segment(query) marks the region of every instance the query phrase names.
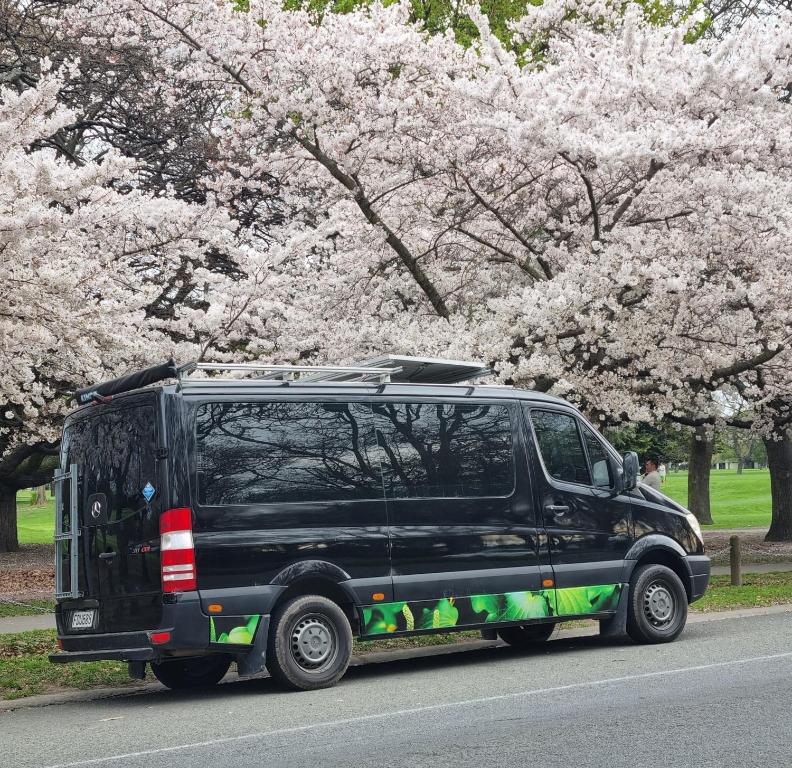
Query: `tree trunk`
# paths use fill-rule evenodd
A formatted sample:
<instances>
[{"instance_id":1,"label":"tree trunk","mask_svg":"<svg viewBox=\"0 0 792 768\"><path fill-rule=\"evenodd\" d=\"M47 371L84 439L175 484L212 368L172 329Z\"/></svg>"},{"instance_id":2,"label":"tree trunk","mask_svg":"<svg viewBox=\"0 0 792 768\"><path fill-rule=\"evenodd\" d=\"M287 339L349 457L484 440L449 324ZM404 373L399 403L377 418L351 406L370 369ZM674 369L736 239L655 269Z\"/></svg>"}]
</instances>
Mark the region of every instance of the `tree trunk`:
<instances>
[{"instance_id":1,"label":"tree trunk","mask_svg":"<svg viewBox=\"0 0 792 768\"><path fill-rule=\"evenodd\" d=\"M741 475L743 471L743 460L742 458L738 458L737 465L737 475Z\"/></svg>"},{"instance_id":2,"label":"tree trunk","mask_svg":"<svg viewBox=\"0 0 792 768\"><path fill-rule=\"evenodd\" d=\"M17 532L16 499L16 490L4 486L0 486L0 552L6 552L15 551L19 548Z\"/></svg>"},{"instance_id":3,"label":"tree trunk","mask_svg":"<svg viewBox=\"0 0 792 768\"><path fill-rule=\"evenodd\" d=\"M785 432L780 440L765 439L771 483L772 515L770 528L765 538L766 541L792 541L792 439L789 434Z\"/></svg>"},{"instance_id":4,"label":"tree trunk","mask_svg":"<svg viewBox=\"0 0 792 768\"><path fill-rule=\"evenodd\" d=\"M712 524L709 487L711 465L714 448L714 441L708 437L706 429L702 427L697 427L691 439L688 481L688 507L701 524Z\"/></svg>"},{"instance_id":5,"label":"tree trunk","mask_svg":"<svg viewBox=\"0 0 792 768\"><path fill-rule=\"evenodd\" d=\"M46 505L46 486L39 486L35 489L36 491L35 506L39 507Z\"/></svg>"}]
</instances>

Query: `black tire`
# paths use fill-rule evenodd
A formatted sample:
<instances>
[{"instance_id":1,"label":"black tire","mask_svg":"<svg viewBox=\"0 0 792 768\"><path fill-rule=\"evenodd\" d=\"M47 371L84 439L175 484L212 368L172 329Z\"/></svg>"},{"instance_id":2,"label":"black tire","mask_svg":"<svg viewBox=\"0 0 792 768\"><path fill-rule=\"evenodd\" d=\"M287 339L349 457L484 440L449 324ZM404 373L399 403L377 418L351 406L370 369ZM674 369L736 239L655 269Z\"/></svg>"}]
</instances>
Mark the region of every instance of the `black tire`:
<instances>
[{"instance_id":1,"label":"black tire","mask_svg":"<svg viewBox=\"0 0 792 768\"><path fill-rule=\"evenodd\" d=\"M209 655L204 657L179 659L172 659L161 662L151 662L152 673L162 684L171 689L176 690L207 688L215 685L224 677L228 670L231 662L230 657L223 655Z\"/></svg>"},{"instance_id":2,"label":"black tire","mask_svg":"<svg viewBox=\"0 0 792 768\"><path fill-rule=\"evenodd\" d=\"M647 564L636 569L630 581L627 623L627 632L636 643L661 643L673 641L684 629L687 617L688 603L686 590L678 575L665 565Z\"/></svg>"},{"instance_id":3,"label":"black tire","mask_svg":"<svg viewBox=\"0 0 792 768\"><path fill-rule=\"evenodd\" d=\"M550 637L555 629L555 623L541 623L535 624L506 627L497 630L498 634L502 640L511 646L518 648L531 648L546 642Z\"/></svg>"},{"instance_id":4,"label":"black tire","mask_svg":"<svg viewBox=\"0 0 792 768\"><path fill-rule=\"evenodd\" d=\"M317 595L306 595L293 598L280 607L273 616L268 644L267 667L273 678L284 686L294 690L309 690L330 687L336 684L348 667L352 651L352 632L349 620L341 608L330 599Z\"/></svg>"}]
</instances>

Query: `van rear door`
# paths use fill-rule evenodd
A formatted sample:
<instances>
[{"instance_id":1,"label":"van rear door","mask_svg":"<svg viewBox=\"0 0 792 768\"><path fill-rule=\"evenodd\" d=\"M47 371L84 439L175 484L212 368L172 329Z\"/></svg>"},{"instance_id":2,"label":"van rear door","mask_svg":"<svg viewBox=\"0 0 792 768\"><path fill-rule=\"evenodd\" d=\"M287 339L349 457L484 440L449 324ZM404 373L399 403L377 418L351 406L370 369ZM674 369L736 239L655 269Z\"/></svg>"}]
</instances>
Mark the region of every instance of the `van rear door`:
<instances>
[{"instance_id":1,"label":"van rear door","mask_svg":"<svg viewBox=\"0 0 792 768\"><path fill-rule=\"evenodd\" d=\"M163 482L165 475L158 463L158 400L155 392L122 398L118 403L90 406L67 419L62 445L61 466L64 471L76 464L79 481L76 497L80 534L77 548L80 598L62 604L61 625L64 632L122 632L157 627L161 616L161 595L159 541L159 520L164 493ZM69 495L62 494L64 501L59 512L65 520L64 529L68 529ZM70 583L66 570L70 567L69 557L62 557L59 562L63 583ZM85 614L75 619L72 614L79 609L95 610L89 622Z\"/></svg>"}]
</instances>

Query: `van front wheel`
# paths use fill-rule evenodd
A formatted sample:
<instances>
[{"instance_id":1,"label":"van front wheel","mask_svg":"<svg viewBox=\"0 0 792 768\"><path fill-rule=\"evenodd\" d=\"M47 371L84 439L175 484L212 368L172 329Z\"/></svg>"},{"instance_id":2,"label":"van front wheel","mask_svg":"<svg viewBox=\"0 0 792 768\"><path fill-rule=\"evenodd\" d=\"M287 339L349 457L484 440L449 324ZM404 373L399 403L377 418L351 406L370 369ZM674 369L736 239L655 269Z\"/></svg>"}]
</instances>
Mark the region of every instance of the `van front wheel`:
<instances>
[{"instance_id":1,"label":"van front wheel","mask_svg":"<svg viewBox=\"0 0 792 768\"><path fill-rule=\"evenodd\" d=\"M498 634L502 640L513 647L522 648L530 648L547 641L552 634L555 628L555 623L543 623L539 624L505 627L498 630Z\"/></svg>"},{"instance_id":2,"label":"van front wheel","mask_svg":"<svg viewBox=\"0 0 792 768\"><path fill-rule=\"evenodd\" d=\"M170 689L177 690L203 688L214 686L224 677L228 670L231 662L230 657L223 655L213 655L196 658L174 659L151 663L152 672L161 683Z\"/></svg>"},{"instance_id":3,"label":"van front wheel","mask_svg":"<svg viewBox=\"0 0 792 768\"><path fill-rule=\"evenodd\" d=\"M640 643L660 643L673 641L683 630L687 620L687 594L684 586L678 575L671 569L663 565L647 564L636 569L630 583L627 623L627 632L634 641Z\"/></svg>"},{"instance_id":4,"label":"van front wheel","mask_svg":"<svg viewBox=\"0 0 792 768\"><path fill-rule=\"evenodd\" d=\"M330 599L317 595L306 595L293 598L278 609L273 617L268 646L267 667L272 677L285 686L295 690L310 690L332 686L342 677L348 666L352 651L352 633L349 620L341 608Z\"/></svg>"}]
</instances>

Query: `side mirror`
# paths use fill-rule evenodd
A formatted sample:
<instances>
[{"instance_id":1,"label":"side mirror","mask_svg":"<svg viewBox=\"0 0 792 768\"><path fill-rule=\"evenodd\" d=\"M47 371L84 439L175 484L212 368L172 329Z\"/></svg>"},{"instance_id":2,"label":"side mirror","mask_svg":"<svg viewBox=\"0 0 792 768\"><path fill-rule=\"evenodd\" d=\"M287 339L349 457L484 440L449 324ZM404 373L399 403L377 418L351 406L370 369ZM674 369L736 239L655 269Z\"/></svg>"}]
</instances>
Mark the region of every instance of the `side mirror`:
<instances>
[{"instance_id":1,"label":"side mirror","mask_svg":"<svg viewBox=\"0 0 792 768\"><path fill-rule=\"evenodd\" d=\"M626 491L631 490L637 487L639 471L639 460L637 454L631 451L624 454L623 459L621 481L620 485L622 491Z\"/></svg>"}]
</instances>

